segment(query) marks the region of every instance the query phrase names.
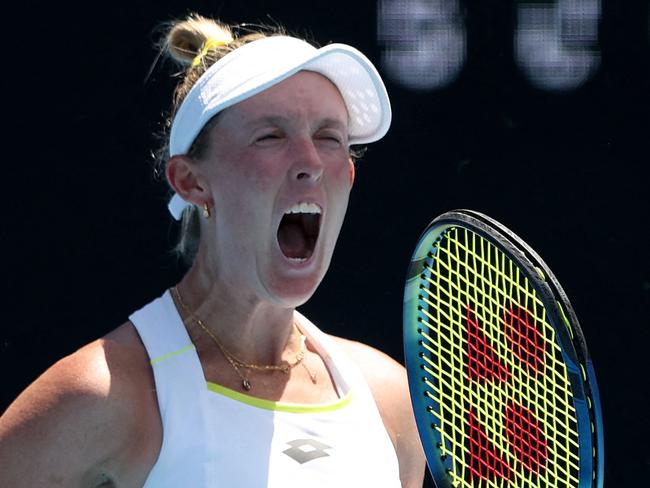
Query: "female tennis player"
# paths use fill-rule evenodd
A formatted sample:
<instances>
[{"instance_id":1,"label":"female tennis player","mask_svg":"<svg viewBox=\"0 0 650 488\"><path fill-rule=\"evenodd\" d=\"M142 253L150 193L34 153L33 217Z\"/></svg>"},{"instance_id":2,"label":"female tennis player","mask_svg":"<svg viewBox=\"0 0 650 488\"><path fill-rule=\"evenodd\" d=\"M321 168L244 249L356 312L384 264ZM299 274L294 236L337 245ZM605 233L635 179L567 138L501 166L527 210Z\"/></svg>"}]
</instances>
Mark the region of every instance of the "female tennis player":
<instances>
[{"instance_id":1,"label":"female tennis player","mask_svg":"<svg viewBox=\"0 0 650 488\"><path fill-rule=\"evenodd\" d=\"M412 416L405 371L397 362L371 347L324 334L295 308L309 300L326 273L345 214L355 174L350 146L374 141L386 134L390 121L390 105L380 76L365 56L350 46L335 44L318 49L300 39L280 34L247 33L239 37L228 26L194 15L172 25L164 43L169 54L188 67L175 93L164 170L173 194L169 209L183 223L179 248L191 264L184 278L109 334L56 363L21 394L0 420L0 485L15 487L283 487L413 487L423 485L424 459Z\"/></svg>"}]
</instances>

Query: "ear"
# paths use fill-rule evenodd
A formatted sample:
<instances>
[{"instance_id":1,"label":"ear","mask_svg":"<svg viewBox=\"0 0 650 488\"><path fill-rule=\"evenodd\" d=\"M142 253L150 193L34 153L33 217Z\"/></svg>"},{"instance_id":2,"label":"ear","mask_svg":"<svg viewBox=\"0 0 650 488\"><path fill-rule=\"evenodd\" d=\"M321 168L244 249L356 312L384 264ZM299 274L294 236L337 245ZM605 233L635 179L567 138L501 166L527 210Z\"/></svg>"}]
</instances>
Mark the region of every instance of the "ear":
<instances>
[{"instance_id":1,"label":"ear","mask_svg":"<svg viewBox=\"0 0 650 488\"><path fill-rule=\"evenodd\" d=\"M194 204L201 208L205 202L211 204L212 200L206 185L203 184L200 171L195 162L190 157L183 155L174 156L168 160L165 171L167 179L170 185L178 195L186 201Z\"/></svg>"},{"instance_id":2,"label":"ear","mask_svg":"<svg viewBox=\"0 0 650 488\"><path fill-rule=\"evenodd\" d=\"M356 173L356 169L355 164L352 158L350 158L349 161L349 179L351 189L354 183Z\"/></svg>"}]
</instances>

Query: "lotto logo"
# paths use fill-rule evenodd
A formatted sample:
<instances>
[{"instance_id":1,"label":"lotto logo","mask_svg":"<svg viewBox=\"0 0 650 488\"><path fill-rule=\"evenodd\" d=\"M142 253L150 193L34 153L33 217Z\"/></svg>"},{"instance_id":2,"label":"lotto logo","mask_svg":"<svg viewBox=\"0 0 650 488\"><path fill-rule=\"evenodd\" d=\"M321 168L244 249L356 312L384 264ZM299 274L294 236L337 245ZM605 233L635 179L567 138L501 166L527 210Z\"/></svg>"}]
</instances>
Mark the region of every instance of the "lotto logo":
<instances>
[{"instance_id":1,"label":"lotto logo","mask_svg":"<svg viewBox=\"0 0 650 488\"><path fill-rule=\"evenodd\" d=\"M331 449L331 447L315 439L299 439L286 443L292 447L282 452L301 464L303 464L309 461L323 457L326 457L330 455L324 450Z\"/></svg>"}]
</instances>

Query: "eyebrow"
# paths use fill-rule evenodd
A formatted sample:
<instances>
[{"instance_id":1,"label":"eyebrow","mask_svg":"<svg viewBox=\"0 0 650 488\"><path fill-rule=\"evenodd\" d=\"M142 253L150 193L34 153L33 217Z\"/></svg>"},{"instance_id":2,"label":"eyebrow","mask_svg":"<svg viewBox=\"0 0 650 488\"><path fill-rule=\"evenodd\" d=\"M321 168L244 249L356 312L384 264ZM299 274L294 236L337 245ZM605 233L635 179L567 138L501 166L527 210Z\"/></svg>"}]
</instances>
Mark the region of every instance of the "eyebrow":
<instances>
[{"instance_id":1,"label":"eyebrow","mask_svg":"<svg viewBox=\"0 0 650 488\"><path fill-rule=\"evenodd\" d=\"M248 125L251 126L255 126L263 124L276 125L282 125L288 121L292 120L295 117L291 117L272 115L263 115L251 121ZM347 130L347 127L345 123L339 119L330 117L326 117L318 121L318 128L322 128L331 127L343 130Z\"/></svg>"}]
</instances>

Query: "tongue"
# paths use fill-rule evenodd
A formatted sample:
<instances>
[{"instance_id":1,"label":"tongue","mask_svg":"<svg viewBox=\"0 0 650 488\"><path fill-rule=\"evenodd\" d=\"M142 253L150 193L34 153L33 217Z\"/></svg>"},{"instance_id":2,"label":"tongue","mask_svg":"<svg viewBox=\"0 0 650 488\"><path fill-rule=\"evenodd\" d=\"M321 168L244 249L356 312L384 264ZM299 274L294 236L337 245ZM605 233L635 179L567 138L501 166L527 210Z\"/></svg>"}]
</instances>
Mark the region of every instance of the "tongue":
<instances>
[{"instance_id":1,"label":"tongue","mask_svg":"<svg viewBox=\"0 0 650 488\"><path fill-rule=\"evenodd\" d=\"M286 257L293 258L308 258L312 252L311 247L308 243L307 238L300 217L297 215L284 216L278 231L278 240L281 250Z\"/></svg>"}]
</instances>

